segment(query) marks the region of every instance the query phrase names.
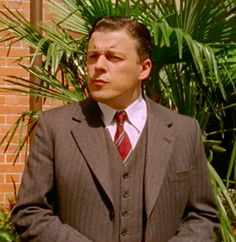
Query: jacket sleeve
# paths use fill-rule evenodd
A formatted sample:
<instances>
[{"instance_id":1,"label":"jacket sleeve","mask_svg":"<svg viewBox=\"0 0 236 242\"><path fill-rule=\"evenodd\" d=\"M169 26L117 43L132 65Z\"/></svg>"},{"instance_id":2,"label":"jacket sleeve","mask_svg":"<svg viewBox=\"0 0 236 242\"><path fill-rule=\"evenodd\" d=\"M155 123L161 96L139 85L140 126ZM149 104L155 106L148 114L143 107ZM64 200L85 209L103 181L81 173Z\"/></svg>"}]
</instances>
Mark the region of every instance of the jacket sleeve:
<instances>
[{"instance_id":1,"label":"jacket sleeve","mask_svg":"<svg viewBox=\"0 0 236 242\"><path fill-rule=\"evenodd\" d=\"M33 143L31 147L29 157L27 162L25 168L16 204L12 212L12 219L17 231L21 237L21 241L42 242L92 242L89 239L67 224L63 224L54 211L55 189L54 185L53 142L53 136L42 116L39 119Z\"/></svg>"},{"instance_id":2,"label":"jacket sleeve","mask_svg":"<svg viewBox=\"0 0 236 242\"><path fill-rule=\"evenodd\" d=\"M214 242L214 229L219 228L219 222L217 216L217 210L213 193L209 177L207 165L207 161L202 141L201 140L201 132L197 121L195 121L194 143L194 147L193 172L191 180L191 189L190 189L187 207L182 222L179 227L175 236L171 238L168 242Z\"/></svg>"}]
</instances>

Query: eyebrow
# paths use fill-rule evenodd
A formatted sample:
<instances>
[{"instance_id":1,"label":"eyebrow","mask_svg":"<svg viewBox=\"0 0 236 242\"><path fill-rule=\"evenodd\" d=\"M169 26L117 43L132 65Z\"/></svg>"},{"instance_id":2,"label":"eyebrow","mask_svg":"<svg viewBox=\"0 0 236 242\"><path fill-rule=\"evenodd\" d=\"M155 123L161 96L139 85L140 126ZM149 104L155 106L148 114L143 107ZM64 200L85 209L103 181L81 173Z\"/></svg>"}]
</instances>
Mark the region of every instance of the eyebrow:
<instances>
[{"instance_id":1,"label":"eyebrow","mask_svg":"<svg viewBox=\"0 0 236 242\"><path fill-rule=\"evenodd\" d=\"M103 51L96 49L88 49L87 53L89 54L93 53L98 54L96 53L109 54L115 54L122 55L122 56L126 53L120 52L122 51L110 50L104 50L106 51L102 50Z\"/></svg>"}]
</instances>

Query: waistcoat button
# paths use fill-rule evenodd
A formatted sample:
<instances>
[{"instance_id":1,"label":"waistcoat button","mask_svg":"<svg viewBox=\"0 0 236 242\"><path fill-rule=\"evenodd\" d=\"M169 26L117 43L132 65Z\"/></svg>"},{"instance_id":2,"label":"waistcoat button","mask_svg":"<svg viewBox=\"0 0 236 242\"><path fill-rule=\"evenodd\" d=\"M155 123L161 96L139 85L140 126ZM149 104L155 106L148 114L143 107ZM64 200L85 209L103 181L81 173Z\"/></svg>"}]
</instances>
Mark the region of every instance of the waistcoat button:
<instances>
[{"instance_id":1,"label":"waistcoat button","mask_svg":"<svg viewBox=\"0 0 236 242\"><path fill-rule=\"evenodd\" d=\"M130 195L128 191L127 191L123 193L123 197L126 198L128 198Z\"/></svg>"},{"instance_id":2,"label":"waistcoat button","mask_svg":"<svg viewBox=\"0 0 236 242\"><path fill-rule=\"evenodd\" d=\"M130 176L129 175L126 171L123 175L123 178L126 179Z\"/></svg>"},{"instance_id":3,"label":"waistcoat button","mask_svg":"<svg viewBox=\"0 0 236 242\"><path fill-rule=\"evenodd\" d=\"M129 212L127 211L123 211L122 213L122 217L127 217L129 214Z\"/></svg>"}]
</instances>

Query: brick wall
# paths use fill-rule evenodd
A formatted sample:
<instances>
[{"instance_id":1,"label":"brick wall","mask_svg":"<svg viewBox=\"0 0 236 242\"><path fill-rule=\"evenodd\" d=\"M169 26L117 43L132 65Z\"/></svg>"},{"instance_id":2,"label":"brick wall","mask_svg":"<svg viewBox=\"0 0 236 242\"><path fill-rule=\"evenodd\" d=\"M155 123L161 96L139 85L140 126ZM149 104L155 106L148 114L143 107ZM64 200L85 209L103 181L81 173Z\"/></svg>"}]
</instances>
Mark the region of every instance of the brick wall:
<instances>
[{"instance_id":1,"label":"brick wall","mask_svg":"<svg viewBox=\"0 0 236 242\"><path fill-rule=\"evenodd\" d=\"M21 179L26 156L26 150L22 153L16 163L13 166L13 154L17 146L19 137L16 136L6 153L5 151L6 143L0 146L0 208L9 209L10 205L9 200L14 200L14 186L12 180L14 180L17 189L18 189ZM29 97L20 95L18 93L10 92L4 92L0 91L0 141L4 135L19 117L21 112L29 110ZM15 62L18 57L26 56L29 52L28 46L21 42L15 44L7 56L8 51L7 44L9 43L0 43L0 87L10 85L3 81L7 75L14 75L26 78L29 78L27 73ZM30 0L0 0L0 10L3 10L3 4L12 10L16 9L22 13L28 20L30 15ZM60 105L62 104L51 100L44 105L44 108L50 108L56 105ZM44 5L44 16L49 16ZM7 33L0 33L0 38L6 34ZM29 62L25 58L24 63Z\"/></svg>"}]
</instances>

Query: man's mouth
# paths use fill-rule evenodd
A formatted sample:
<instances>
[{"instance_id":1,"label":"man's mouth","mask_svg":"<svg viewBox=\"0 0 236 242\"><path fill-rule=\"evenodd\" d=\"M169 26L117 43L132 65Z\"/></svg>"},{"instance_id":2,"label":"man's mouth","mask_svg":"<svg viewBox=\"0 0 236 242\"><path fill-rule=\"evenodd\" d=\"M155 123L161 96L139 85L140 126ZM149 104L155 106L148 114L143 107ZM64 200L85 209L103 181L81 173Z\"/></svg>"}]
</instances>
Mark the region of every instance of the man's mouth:
<instances>
[{"instance_id":1,"label":"man's mouth","mask_svg":"<svg viewBox=\"0 0 236 242\"><path fill-rule=\"evenodd\" d=\"M93 84L100 86L108 83L108 82L102 79L95 79L94 81L93 79Z\"/></svg>"}]
</instances>

